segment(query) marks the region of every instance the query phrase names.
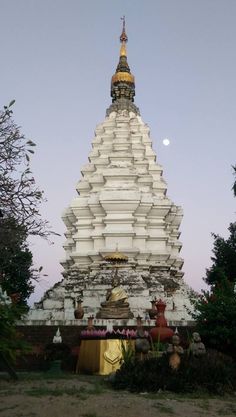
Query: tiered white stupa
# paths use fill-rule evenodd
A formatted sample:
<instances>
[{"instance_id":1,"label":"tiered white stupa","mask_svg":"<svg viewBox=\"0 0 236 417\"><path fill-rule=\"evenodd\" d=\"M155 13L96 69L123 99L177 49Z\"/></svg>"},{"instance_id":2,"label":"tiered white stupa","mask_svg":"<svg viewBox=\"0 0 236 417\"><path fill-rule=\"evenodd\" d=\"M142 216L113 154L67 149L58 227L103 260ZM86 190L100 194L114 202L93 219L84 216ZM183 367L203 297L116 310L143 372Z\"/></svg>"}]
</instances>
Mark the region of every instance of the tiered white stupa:
<instances>
[{"instance_id":1,"label":"tiered white stupa","mask_svg":"<svg viewBox=\"0 0 236 417\"><path fill-rule=\"evenodd\" d=\"M149 127L143 122L138 109L133 102L135 91L134 78L130 71L127 61L126 47L127 37L123 26L119 64L112 79L111 88L112 103L106 114L105 121L96 127L88 164L82 168L82 177L77 186L78 195L63 215L63 220L67 228L65 248L66 256L63 262L64 272L64 279L47 292L43 298L30 312L28 318L31 323L38 321L50 323L73 323L76 299L82 299L85 316L96 315L112 283L112 272L103 257L117 249L129 257L125 268L119 270L120 283L127 293L130 308L135 318L138 314L147 318L147 311L151 306L150 302L155 298L165 300L167 304L166 317L169 321L184 323L192 318L187 314L190 307L189 290L183 280L182 266L184 261L178 256L181 248L179 227L182 219L182 209L174 204L166 195L167 186L162 176L162 167L157 163L149 133Z\"/></svg>"}]
</instances>

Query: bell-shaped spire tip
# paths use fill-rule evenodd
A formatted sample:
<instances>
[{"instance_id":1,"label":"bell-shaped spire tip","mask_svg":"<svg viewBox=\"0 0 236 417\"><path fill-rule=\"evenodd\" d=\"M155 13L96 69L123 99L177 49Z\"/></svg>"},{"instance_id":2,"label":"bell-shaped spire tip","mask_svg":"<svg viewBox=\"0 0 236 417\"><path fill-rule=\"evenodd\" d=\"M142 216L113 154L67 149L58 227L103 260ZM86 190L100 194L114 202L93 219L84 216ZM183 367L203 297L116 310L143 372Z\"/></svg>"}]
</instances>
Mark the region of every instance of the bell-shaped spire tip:
<instances>
[{"instance_id":1,"label":"bell-shaped spire tip","mask_svg":"<svg viewBox=\"0 0 236 417\"><path fill-rule=\"evenodd\" d=\"M123 28L120 38L120 40L123 44L123 42L126 43L127 43L128 39L125 28L125 17L124 15L121 19L123 22Z\"/></svg>"}]
</instances>

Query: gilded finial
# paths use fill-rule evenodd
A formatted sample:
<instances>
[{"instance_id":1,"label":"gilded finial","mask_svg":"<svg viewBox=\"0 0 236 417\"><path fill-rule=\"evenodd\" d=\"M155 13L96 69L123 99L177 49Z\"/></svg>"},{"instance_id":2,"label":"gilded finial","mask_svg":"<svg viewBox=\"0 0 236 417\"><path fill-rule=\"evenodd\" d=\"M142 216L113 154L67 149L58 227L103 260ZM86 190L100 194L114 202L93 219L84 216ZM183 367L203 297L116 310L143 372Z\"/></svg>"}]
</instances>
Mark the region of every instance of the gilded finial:
<instances>
[{"instance_id":1,"label":"gilded finial","mask_svg":"<svg viewBox=\"0 0 236 417\"><path fill-rule=\"evenodd\" d=\"M107 111L107 116L113 111L117 111L117 109L126 109L131 111L139 115L139 109L133 104L134 100L135 92L135 80L133 75L130 70L127 59L126 44L128 41L128 37L126 33L125 16L121 17L122 23L122 32L119 39L121 43L119 61L115 73L112 77L111 82L111 90L112 104Z\"/></svg>"},{"instance_id":2,"label":"gilded finial","mask_svg":"<svg viewBox=\"0 0 236 417\"><path fill-rule=\"evenodd\" d=\"M126 43L127 43L128 39L127 34L126 36L125 23L125 16L123 16L124 17L121 17L122 22L123 20L123 27L122 32L120 38L120 40L123 44L123 42Z\"/></svg>"},{"instance_id":3,"label":"gilded finial","mask_svg":"<svg viewBox=\"0 0 236 417\"><path fill-rule=\"evenodd\" d=\"M127 54L126 49L126 44L128 40L128 38L126 34L125 27L125 17L124 15L121 19L123 22L123 27L122 32L120 38L121 45L120 52L120 57L125 56L126 58Z\"/></svg>"}]
</instances>

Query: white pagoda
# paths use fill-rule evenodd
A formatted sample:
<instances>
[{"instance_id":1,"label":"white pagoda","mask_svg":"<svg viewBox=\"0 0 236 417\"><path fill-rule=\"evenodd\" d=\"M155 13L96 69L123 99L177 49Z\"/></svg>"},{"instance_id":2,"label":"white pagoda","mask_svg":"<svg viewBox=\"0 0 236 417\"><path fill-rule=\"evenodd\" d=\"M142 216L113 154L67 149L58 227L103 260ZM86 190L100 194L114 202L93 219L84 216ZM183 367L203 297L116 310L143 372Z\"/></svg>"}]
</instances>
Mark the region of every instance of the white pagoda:
<instances>
[{"instance_id":1,"label":"white pagoda","mask_svg":"<svg viewBox=\"0 0 236 417\"><path fill-rule=\"evenodd\" d=\"M66 226L65 258L62 263L64 269L63 280L50 289L28 314L28 323L75 324L74 311L77 299L82 300L84 312L83 323L92 315L96 317L107 292L112 285L112 269L103 258L115 251L122 252L128 259L128 263L118 271L120 285L126 292L133 317L140 315L147 320L147 312L151 307L150 301L160 298L166 302L166 317L170 324L185 325L191 318L188 312L191 307L189 299L191 292L183 280L183 260L179 254L181 247L179 228L183 214L181 207L175 205L166 195L167 187L162 175L162 167L157 163L151 140L149 127L142 120L139 110L134 103L135 89L135 81L127 62L125 21L120 39L121 43L119 62L111 81L111 91L112 103L107 110L105 120L96 127L88 164L82 168L82 176L77 186L77 195L63 214L63 220ZM97 319L96 323L101 324L101 320Z\"/></svg>"}]
</instances>

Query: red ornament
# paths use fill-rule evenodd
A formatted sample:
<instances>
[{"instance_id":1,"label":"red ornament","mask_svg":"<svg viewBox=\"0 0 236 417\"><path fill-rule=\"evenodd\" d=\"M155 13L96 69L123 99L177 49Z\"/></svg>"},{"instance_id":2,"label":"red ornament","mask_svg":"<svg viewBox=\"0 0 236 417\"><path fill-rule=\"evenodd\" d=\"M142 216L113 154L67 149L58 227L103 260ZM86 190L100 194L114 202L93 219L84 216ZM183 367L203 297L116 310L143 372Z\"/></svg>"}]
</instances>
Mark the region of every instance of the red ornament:
<instances>
[{"instance_id":1,"label":"red ornament","mask_svg":"<svg viewBox=\"0 0 236 417\"><path fill-rule=\"evenodd\" d=\"M153 341L156 342L158 341L163 342L169 339L173 336L174 332L172 329L167 326L167 321L164 314L166 306L166 303L160 299L156 303L157 312L156 323L156 327L152 328L150 331L151 336Z\"/></svg>"}]
</instances>

